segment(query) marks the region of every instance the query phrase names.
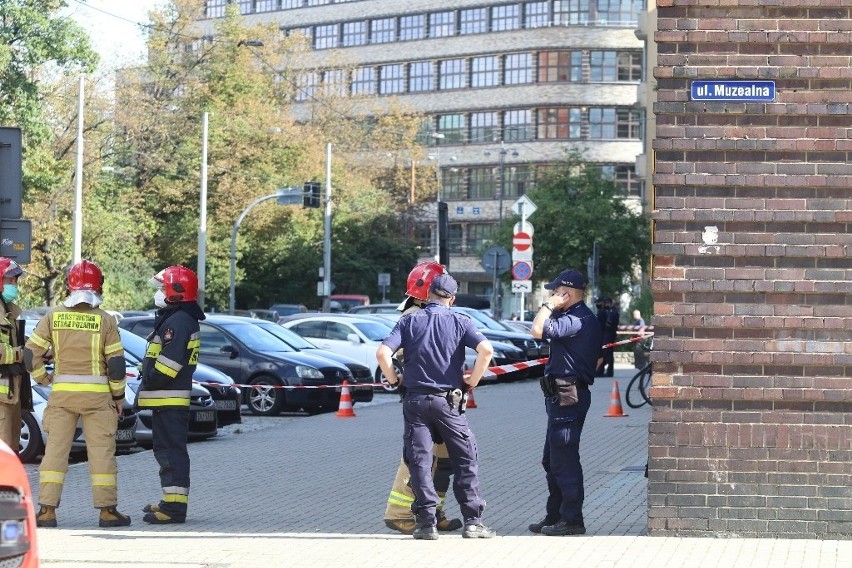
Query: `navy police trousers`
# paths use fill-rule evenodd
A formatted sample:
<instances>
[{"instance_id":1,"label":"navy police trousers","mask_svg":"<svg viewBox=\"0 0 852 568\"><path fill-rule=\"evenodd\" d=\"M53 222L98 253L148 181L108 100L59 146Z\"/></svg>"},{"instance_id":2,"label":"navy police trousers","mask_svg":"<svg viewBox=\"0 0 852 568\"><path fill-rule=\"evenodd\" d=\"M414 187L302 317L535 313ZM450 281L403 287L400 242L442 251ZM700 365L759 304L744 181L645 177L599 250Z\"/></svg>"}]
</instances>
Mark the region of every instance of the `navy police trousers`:
<instances>
[{"instance_id":1,"label":"navy police trousers","mask_svg":"<svg viewBox=\"0 0 852 568\"><path fill-rule=\"evenodd\" d=\"M453 490L466 524L480 524L485 503L480 496L477 464L478 458L475 438L469 427L465 416L452 407L445 397L437 395L407 392L403 401L404 439L403 457L410 470L410 482L415 498L412 508L419 524L425 526L436 526L435 513L439 498L435 490L431 472L433 460L433 441L443 441L446 445L453 471Z\"/></svg>"},{"instance_id":2,"label":"navy police trousers","mask_svg":"<svg viewBox=\"0 0 852 568\"><path fill-rule=\"evenodd\" d=\"M548 422L542 462L545 471L549 493L546 506L547 519L560 519L572 524L584 525L582 509L584 500L583 472L580 460L579 445L584 422L591 403L591 396L588 387L578 385L578 404L568 407L559 407L557 397L545 397L545 404L548 417Z\"/></svg>"},{"instance_id":3,"label":"navy police trousers","mask_svg":"<svg viewBox=\"0 0 852 568\"><path fill-rule=\"evenodd\" d=\"M163 496L159 509L173 518L183 520L186 516L190 483L190 461L187 449L187 444L190 415L189 407L185 408L153 409L153 453L160 467L159 473Z\"/></svg>"}]
</instances>

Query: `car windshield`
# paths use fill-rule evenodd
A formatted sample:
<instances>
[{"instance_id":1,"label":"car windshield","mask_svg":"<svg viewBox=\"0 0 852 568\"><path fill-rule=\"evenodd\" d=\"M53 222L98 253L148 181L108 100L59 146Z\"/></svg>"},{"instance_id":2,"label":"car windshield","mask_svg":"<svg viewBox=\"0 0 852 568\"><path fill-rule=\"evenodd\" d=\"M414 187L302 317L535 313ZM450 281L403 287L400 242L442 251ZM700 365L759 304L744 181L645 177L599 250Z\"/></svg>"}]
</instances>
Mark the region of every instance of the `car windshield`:
<instances>
[{"instance_id":1,"label":"car windshield","mask_svg":"<svg viewBox=\"0 0 852 568\"><path fill-rule=\"evenodd\" d=\"M262 329L259 325L251 324L226 324L221 327L236 337L249 348L258 351L294 352L296 350L283 340L273 335Z\"/></svg>"},{"instance_id":2,"label":"car windshield","mask_svg":"<svg viewBox=\"0 0 852 568\"><path fill-rule=\"evenodd\" d=\"M387 326L379 322L360 322L352 324L371 341L382 341L389 335L392 329L392 326L388 325Z\"/></svg>"},{"instance_id":3,"label":"car windshield","mask_svg":"<svg viewBox=\"0 0 852 568\"><path fill-rule=\"evenodd\" d=\"M269 323L271 324L255 324L260 328L278 338L297 350L310 349L317 349L316 346L294 332L279 325Z\"/></svg>"},{"instance_id":4,"label":"car windshield","mask_svg":"<svg viewBox=\"0 0 852 568\"><path fill-rule=\"evenodd\" d=\"M464 309L452 308L457 312L468 316L474 321L479 329L487 329L503 331L507 331L507 328L495 320L482 313L477 310L471 309Z\"/></svg>"}]
</instances>

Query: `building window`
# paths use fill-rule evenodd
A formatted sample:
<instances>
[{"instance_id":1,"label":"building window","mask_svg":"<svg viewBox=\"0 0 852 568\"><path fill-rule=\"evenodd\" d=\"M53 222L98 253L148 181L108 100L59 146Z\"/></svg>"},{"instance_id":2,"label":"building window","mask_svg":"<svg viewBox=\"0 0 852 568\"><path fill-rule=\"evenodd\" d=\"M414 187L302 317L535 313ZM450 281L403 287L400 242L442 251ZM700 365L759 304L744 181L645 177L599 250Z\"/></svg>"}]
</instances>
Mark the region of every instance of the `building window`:
<instances>
[{"instance_id":1,"label":"building window","mask_svg":"<svg viewBox=\"0 0 852 568\"><path fill-rule=\"evenodd\" d=\"M503 127L503 140L508 141L525 141L534 139L534 126L532 118L532 111L527 108L522 110L517 110L505 111L503 117L504 122Z\"/></svg>"},{"instance_id":2,"label":"building window","mask_svg":"<svg viewBox=\"0 0 852 568\"><path fill-rule=\"evenodd\" d=\"M207 0L206 7L206 16L209 18L214 18L223 17L225 14L225 9L229 2L229 0Z\"/></svg>"},{"instance_id":3,"label":"building window","mask_svg":"<svg viewBox=\"0 0 852 568\"><path fill-rule=\"evenodd\" d=\"M355 22L348 22L343 24L343 31L342 44L344 47L364 45L367 43L367 21L357 21Z\"/></svg>"},{"instance_id":4,"label":"building window","mask_svg":"<svg viewBox=\"0 0 852 568\"><path fill-rule=\"evenodd\" d=\"M590 139L615 139L617 132L617 118L616 109L612 108L591 108L589 111L589 135Z\"/></svg>"},{"instance_id":5,"label":"building window","mask_svg":"<svg viewBox=\"0 0 852 568\"><path fill-rule=\"evenodd\" d=\"M403 93L405 84L404 77L404 65L400 64L379 66L379 94L383 95Z\"/></svg>"},{"instance_id":6,"label":"building window","mask_svg":"<svg viewBox=\"0 0 852 568\"><path fill-rule=\"evenodd\" d=\"M323 91L325 95L342 97L346 95L346 84L344 70L329 70L324 72L323 73Z\"/></svg>"},{"instance_id":7,"label":"building window","mask_svg":"<svg viewBox=\"0 0 852 568\"><path fill-rule=\"evenodd\" d=\"M566 82L572 79L573 64L573 52L567 51L543 51L538 53L538 82Z\"/></svg>"},{"instance_id":8,"label":"building window","mask_svg":"<svg viewBox=\"0 0 852 568\"><path fill-rule=\"evenodd\" d=\"M235 3L237 3L239 10L240 15L251 14L253 10L252 5L254 0L239 0Z\"/></svg>"},{"instance_id":9,"label":"building window","mask_svg":"<svg viewBox=\"0 0 852 568\"><path fill-rule=\"evenodd\" d=\"M434 90L434 81L432 61L422 61L409 64L409 92L424 92Z\"/></svg>"},{"instance_id":10,"label":"building window","mask_svg":"<svg viewBox=\"0 0 852 568\"><path fill-rule=\"evenodd\" d=\"M532 54L528 53L513 54L506 55L504 61L504 82L506 85L532 83L533 75L533 61Z\"/></svg>"},{"instance_id":11,"label":"building window","mask_svg":"<svg viewBox=\"0 0 852 568\"><path fill-rule=\"evenodd\" d=\"M527 165L507 166L504 167L505 182L503 190L503 194L504 198L519 197L535 187L535 171L532 166Z\"/></svg>"},{"instance_id":12,"label":"building window","mask_svg":"<svg viewBox=\"0 0 852 568\"><path fill-rule=\"evenodd\" d=\"M305 73L300 75L297 80L296 101L305 101L314 97L316 91L318 80L317 73Z\"/></svg>"},{"instance_id":13,"label":"building window","mask_svg":"<svg viewBox=\"0 0 852 568\"><path fill-rule=\"evenodd\" d=\"M638 22L639 15L644 8L644 0L596 0L595 5L595 22L600 25L621 26L635 26Z\"/></svg>"},{"instance_id":14,"label":"building window","mask_svg":"<svg viewBox=\"0 0 852 568\"><path fill-rule=\"evenodd\" d=\"M463 225L459 224L449 224L449 233L448 246L449 252L459 254L463 252Z\"/></svg>"},{"instance_id":15,"label":"building window","mask_svg":"<svg viewBox=\"0 0 852 568\"><path fill-rule=\"evenodd\" d=\"M305 0L282 0L282 9L291 9L300 8L304 6Z\"/></svg>"},{"instance_id":16,"label":"building window","mask_svg":"<svg viewBox=\"0 0 852 568\"><path fill-rule=\"evenodd\" d=\"M616 110L617 118L617 137L620 139L642 139L642 134L641 125L645 114L640 110L625 108L620 108Z\"/></svg>"},{"instance_id":17,"label":"building window","mask_svg":"<svg viewBox=\"0 0 852 568\"><path fill-rule=\"evenodd\" d=\"M580 138L582 114L581 110L576 108L550 108L538 110L538 139L573 139Z\"/></svg>"},{"instance_id":18,"label":"building window","mask_svg":"<svg viewBox=\"0 0 852 568\"><path fill-rule=\"evenodd\" d=\"M339 24L330 24L328 25L319 25L315 27L314 38L314 48L319 50L322 49L329 49L338 47L339 43Z\"/></svg>"},{"instance_id":19,"label":"building window","mask_svg":"<svg viewBox=\"0 0 852 568\"><path fill-rule=\"evenodd\" d=\"M618 54L617 70L617 80L630 82L641 81L643 77L643 61L641 52L622 52Z\"/></svg>"},{"instance_id":20,"label":"building window","mask_svg":"<svg viewBox=\"0 0 852 568\"><path fill-rule=\"evenodd\" d=\"M470 142L491 142L497 140L498 130L498 114L495 112L481 112L470 114Z\"/></svg>"},{"instance_id":21,"label":"building window","mask_svg":"<svg viewBox=\"0 0 852 568\"><path fill-rule=\"evenodd\" d=\"M455 35L455 11L447 11L429 14L429 38L446 37Z\"/></svg>"},{"instance_id":22,"label":"building window","mask_svg":"<svg viewBox=\"0 0 852 568\"><path fill-rule=\"evenodd\" d=\"M490 199L496 197L496 190L498 174L495 167L474 167L470 169L470 178L469 199Z\"/></svg>"},{"instance_id":23,"label":"building window","mask_svg":"<svg viewBox=\"0 0 852 568\"><path fill-rule=\"evenodd\" d=\"M372 67L361 67L353 70L352 74L351 91L353 95L372 95L376 94L376 84L375 69Z\"/></svg>"},{"instance_id":24,"label":"building window","mask_svg":"<svg viewBox=\"0 0 852 568\"><path fill-rule=\"evenodd\" d=\"M384 18L380 19L372 19L370 25L370 42L374 44L386 43L394 41L396 37L395 30L395 18Z\"/></svg>"},{"instance_id":25,"label":"building window","mask_svg":"<svg viewBox=\"0 0 852 568\"><path fill-rule=\"evenodd\" d=\"M278 9L279 5L278 0L256 0L255 8L255 12L263 12L274 11Z\"/></svg>"},{"instance_id":26,"label":"building window","mask_svg":"<svg viewBox=\"0 0 852 568\"><path fill-rule=\"evenodd\" d=\"M466 183L466 178L465 171L460 168L449 167L451 168L442 168L441 173L441 180L442 184L441 197L444 200L458 200L467 198Z\"/></svg>"},{"instance_id":27,"label":"building window","mask_svg":"<svg viewBox=\"0 0 852 568\"><path fill-rule=\"evenodd\" d=\"M481 57L473 57L471 60L471 87L478 88L495 86L499 85L499 61L497 56L483 56Z\"/></svg>"},{"instance_id":28,"label":"building window","mask_svg":"<svg viewBox=\"0 0 852 568\"><path fill-rule=\"evenodd\" d=\"M415 229L415 242L418 251L422 253L428 253L432 251L433 245L433 239L432 235L434 226L433 224L428 225L418 224Z\"/></svg>"},{"instance_id":29,"label":"building window","mask_svg":"<svg viewBox=\"0 0 852 568\"><path fill-rule=\"evenodd\" d=\"M618 75L618 61L617 52L611 51L594 51L590 53L590 80L593 82L612 82L617 81Z\"/></svg>"},{"instance_id":30,"label":"building window","mask_svg":"<svg viewBox=\"0 0 852 568\"><path fill-rule=\"evenodd\" d=\"M493 243L493 238L496 226L496 223L472 223L467 225L467 254L481 254L485 248Z\"/></svg>"},{"instance_id":31,"label":"building window","mask_svg":"<svg viewBox=\"0 0 852 568\"><path fill-rule=\"evenodd\" d=\"M516 4L492 7L492 18L491 27L492 31L503 31L519 29L521 24L520 19L520 6Z\"/></svg>"},{"instance_id":32,"label":"building window","mask_svg":"<svg viewBox=\"0 0 852 568\"><path fill-rule=\"evenodd\" d=\"M539 1L537 2L528 2L524 4L524 27L529 29L542 27L546 27L550 24L548 1Z\"/></svg>"},{"instance_id":33,"label":"building window","mask_svg":"<svg viewBox=\"0 0 852 568\"><path fill-rule=\"evenodd\" d=\"M461 10L460 15L460 35L484 33L488 31L487 8L475 8L471 9Z\"/></svg>"},{"instance_id":34,"label":"building window","mask_svg":"<svg viewBox=\"0 0 852 568\"><path fill-rule=\"evenodd\" d=\"M585 25L589 23L590 4L590 0L554 0L554 11L553 18L554 24L563 25Z\"/></svg>"},{"instance_id":35,"label":"building window","mask_svg":"<svg viewBox=\"0 0 852 568\"><path fill-rule=\"evenodd\" d=\"M466 59L454 59L439 61L439 90L461 89L465 87L466 69Z\"/></svg>"},{"instance_id":36,"label":"building window","mask_svg":"<svg viewBox=\"0 0 852 568\"><path fill-rule=\"evenodd\" d=\"M493 291L493 284L490 282L468 282L467 289L468 294L476 296L490 303L492 301Z\"/></svg>"},{"instance_id":37,"label":"building window","mask_svg":"<svg viewBox=\"0 0 852 568\"><path fill-rule=\"evenodd\" d=\"M641 181L635 173L635 165L605 165L600 167L604 177L616 183L628 196L641 197Z\"/></svg>"},{"instance_id":38,"label":"building window","mask_svg":"<svg viewBox=\"0 0 852 568\"><path fill-rule=\"evenodd\" d=\"M464 142L465 123L463 114L454 114L450 115L438 115L437 124L438 133L443 134L443 138L436 139L437 144L460 144Z\"/></svg>"},{"instance_id":39,"label":"building window","mask_svg":"<svg viewBox=\"0 0 852 568\"><path fill-rule=\"evenodd\" d=\"M414 15L410 16L403 16L400 18L399 29L399 39L402 41L418 40L424 38L426 29L425 24L426 20L424 15Z\"/></svg>"}]
</instances>

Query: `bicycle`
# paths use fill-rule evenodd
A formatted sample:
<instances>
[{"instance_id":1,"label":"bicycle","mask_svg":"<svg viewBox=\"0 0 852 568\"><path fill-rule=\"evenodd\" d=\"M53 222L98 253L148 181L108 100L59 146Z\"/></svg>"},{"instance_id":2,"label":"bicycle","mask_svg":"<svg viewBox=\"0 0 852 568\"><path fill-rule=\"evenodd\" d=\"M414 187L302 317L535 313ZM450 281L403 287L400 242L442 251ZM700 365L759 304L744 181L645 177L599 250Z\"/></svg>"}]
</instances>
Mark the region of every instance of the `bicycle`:
<instances>
[{"instance_id":1,"label":"bicycle","mask_svg":"<svg viewBox=\"0 0 852 568\"><path fill-rule=\"evenodd\" d=\"M652 365L648 353L652 350L653 344L653 337L649 340L638 342L634 350L634 357L636 366L639 370L632 378L627 387L625 397L627 405L631 408L639 408L647 404L651 405L652 401L648 395L648 390L651 384L652 372ZM634 390L634 384L639 393L640 397L638 399Z\"/></svg>"}]
</instances>

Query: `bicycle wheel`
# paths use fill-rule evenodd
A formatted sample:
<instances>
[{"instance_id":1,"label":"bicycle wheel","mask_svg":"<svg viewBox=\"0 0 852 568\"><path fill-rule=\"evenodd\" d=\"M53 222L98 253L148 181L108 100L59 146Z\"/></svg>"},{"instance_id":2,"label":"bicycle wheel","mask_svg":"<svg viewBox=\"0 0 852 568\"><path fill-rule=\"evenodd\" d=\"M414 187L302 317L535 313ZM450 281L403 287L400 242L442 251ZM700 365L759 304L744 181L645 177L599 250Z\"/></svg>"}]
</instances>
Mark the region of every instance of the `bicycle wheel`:
<instances>
[{"instance_id":1,"label":"bicycle wheel","mask_svg":"<svg viewBox=\"0 0 852 568\"><path fill-rule=\"evenodd\" d=\"M641 392L641 388L639 385L643 382L650 382L650 362L634 375L629 383L625 393L625 400L627 405L631 408L639 408L649 403L648 399ZM637 391L641 394L637 396L636 391Z\"/></svg>"},{"instance_id":2,"label":"bicycle wheel","mask_svg":"<svg viewBox=\"0 0 852 568\"><path fill-rule=\"evenodd\" d=\"M638 386L640 394L647 404L652 405L652 401L648 394L648 391L651 385L652 373L652 365L650 362L646 367L647 371L648 372L644 373L638 382Z\"/></svg>"}]
</instances>

